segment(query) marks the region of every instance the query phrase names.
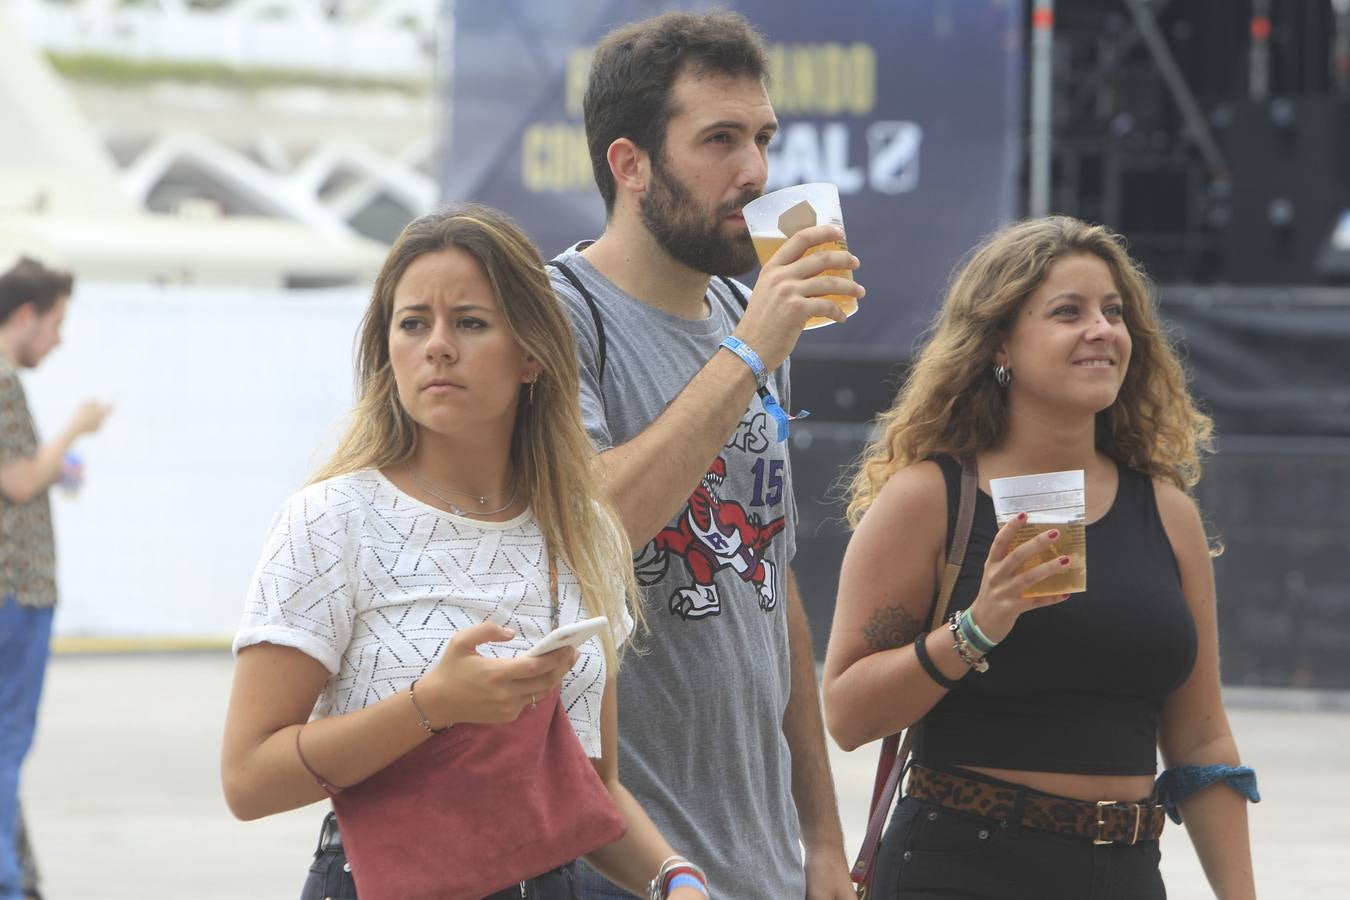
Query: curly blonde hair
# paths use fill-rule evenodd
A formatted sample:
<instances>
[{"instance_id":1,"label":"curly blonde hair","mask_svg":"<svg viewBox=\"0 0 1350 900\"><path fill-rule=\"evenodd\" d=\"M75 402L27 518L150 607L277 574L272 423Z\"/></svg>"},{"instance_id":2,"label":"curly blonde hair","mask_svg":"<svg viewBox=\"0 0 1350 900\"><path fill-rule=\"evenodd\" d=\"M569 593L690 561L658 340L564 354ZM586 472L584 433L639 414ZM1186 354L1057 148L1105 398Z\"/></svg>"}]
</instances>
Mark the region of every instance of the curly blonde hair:
<instances>
[{"instance_id":1,"label":"curly blonde hair","mask_svg":"<svg viewBox=\"0 0 1350 900\"><path fill-rule=\"evenodd\" d=\"M578 578L586 611L620 623L625 606L640 625L644 624L628 538L601 485L596 455L584 428L579 403L579 371L570 322L556 298L538 252L523 231L503 213L481 204L461 203L412 221L400 234L379 273L358 337L356 369L359 396L335 453L310 479L315 482L365 469L396 466L412 458L419 429L400 401L388 349L396 286L411 263L420 256L454 248L467 252L480 263L515 340L542 368L532 388L522 385L509 452L519 484L550 551L559 553ZM607 633L602 635L610 667L617 667L619 657Z\"/></svg>"},{"instance_id":2,"label":"curly blonde hair","mask_svg":"<svg viewBox=\"0 0 1350 900\"><path fill-rule=\"evenodd\" d=\"M1091 254L1105 262L1123 299L1125 325L1133 342L1129 365L1115 402L1096 416L1096 447L1135 471L1167 480L1186 492L1199 480L1202 455L1211 449L1212 419L1198 410L1187 388L1187 377L1157 312L1157 296L1152 282L1125 250L1122 237L1106 228L1061 215L1018 222L993 234L971 252L951 283L928 340L889 409L877 418L878 433L862 453L849 482L847 520L855 527L891 475L903 467L939 454L966 455L997 446L1008 428L1006 394L993 377L993 355L1022 303L1038 288L1053 263L1070 255Z\"/></svg>"}]
</instances>

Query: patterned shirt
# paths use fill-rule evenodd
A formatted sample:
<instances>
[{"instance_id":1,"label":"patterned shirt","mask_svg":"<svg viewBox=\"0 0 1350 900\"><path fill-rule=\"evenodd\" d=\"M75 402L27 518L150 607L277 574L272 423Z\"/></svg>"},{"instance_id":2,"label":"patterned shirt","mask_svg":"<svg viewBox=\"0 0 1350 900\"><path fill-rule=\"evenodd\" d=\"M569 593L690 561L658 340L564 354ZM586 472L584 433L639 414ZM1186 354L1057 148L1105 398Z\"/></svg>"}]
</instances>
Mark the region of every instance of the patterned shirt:
<instances>
[{"instance_id":1,"label":"patterned shirt","mask_svg":"<svg viewBox=\"0 0 1350 900\"><path fill-rule=\"evenodd\" d=\"M55 544L48 492L44 490L27 503L13 503L0 492L0 600L12 596L24 607L45 608L55 606L57 599L55 576ZM0 354L0 466L34 457L38 449L37 434L17 372L9 360Z\"/></svg>"},{"instance_id":2,"label":"patterned shirt","mask_svg":"<svg viewBox=\"0 0 1350 900\"><path fill-rule=\"evenodd\" d=\"M516 630L513 640L479 645L478 653L491 658L512 658L528 649L552 628L547 553L542 534L529 511L505 522L481 522L446 512L407 496L376 470L364 470L313 484L293 496L278 513L247 596L241 625L233 643L235 652L261 642L293 647L322 663L331 674L313 712L314 718L350 713L402 691L437 663L454 632L488 620ZM562 703L584 750L593 758L601 757L601 704L607 673L600 641L594 637L578 648L581 657L562 682ZM559 624L570 624L588 617L577 578L561 558L558 562ZM622 644L634 628L627 613L612 631L616 644Z\"/></svg>"}]
</instances>

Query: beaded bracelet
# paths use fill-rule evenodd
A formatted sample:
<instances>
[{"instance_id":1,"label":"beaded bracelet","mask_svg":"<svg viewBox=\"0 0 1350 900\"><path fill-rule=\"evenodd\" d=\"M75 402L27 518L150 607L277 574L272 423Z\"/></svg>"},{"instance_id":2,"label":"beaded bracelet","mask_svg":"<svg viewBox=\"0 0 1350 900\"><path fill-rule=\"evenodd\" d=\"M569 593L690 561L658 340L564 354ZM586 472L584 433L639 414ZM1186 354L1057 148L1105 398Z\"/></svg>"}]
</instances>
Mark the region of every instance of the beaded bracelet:
<instances>
[{"instance_id":1,"label":"beaded bracelet","mask_svg":"<svg viewBox=\"0 0 1350 900\"><path fill-rule=\"evenodd\" d=\"M988 671L989 665L985 659L973 652L959 626L956 613L948 621L948 627L952 635L953 643L958 655L966 665L977 672L982 673Z\"/></svg>"}]
</instances>

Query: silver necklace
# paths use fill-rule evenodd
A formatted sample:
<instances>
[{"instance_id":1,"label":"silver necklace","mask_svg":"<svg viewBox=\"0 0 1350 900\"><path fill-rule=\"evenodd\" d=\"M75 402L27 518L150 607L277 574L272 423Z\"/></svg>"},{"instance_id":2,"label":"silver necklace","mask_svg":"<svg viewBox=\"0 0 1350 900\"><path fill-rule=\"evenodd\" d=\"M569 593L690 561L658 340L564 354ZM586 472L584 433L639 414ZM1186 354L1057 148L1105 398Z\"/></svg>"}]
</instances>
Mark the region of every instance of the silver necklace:
<instances>
[{"instance_id":1,"label":"silver necklace","mask_svg":"<svg viewBox=\"0 0 1350 900\"><path fill-rule=\"evenodd\" d=\"M513 481L513 489L509 499L504 505L494 509L465 510L419 476L409 465L405 463L405 469L416 483L425 491L449 506L451 512L456 515L465 516L486 516L500 513L510 508L516 501L518 494L518 485ZM446 488L449 492L473 498L477 501L480 507L484 506L488 498L497 495L493 494L482 496Z\"/></svg>"}]
</instances>

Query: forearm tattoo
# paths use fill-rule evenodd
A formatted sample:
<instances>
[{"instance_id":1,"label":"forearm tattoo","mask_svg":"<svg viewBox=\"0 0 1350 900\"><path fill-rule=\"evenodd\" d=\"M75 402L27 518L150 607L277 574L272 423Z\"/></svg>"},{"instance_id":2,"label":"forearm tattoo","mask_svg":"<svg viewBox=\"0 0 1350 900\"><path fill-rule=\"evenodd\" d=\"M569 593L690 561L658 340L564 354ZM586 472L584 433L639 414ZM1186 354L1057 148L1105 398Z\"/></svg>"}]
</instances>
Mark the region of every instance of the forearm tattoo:
<instances>
[{"instance_id":1,"label":"forearm tattoo","mask_svg":"<svg viewBox=\"0 0 1350 900\"><path fill-rule=\"evenodd\" d=\"M877 610L863 629L863 635L870 648L875 652L901 647L911 643L922 630L922 624L905 610L902 604Z\"/></svg>"}]
</instances>

